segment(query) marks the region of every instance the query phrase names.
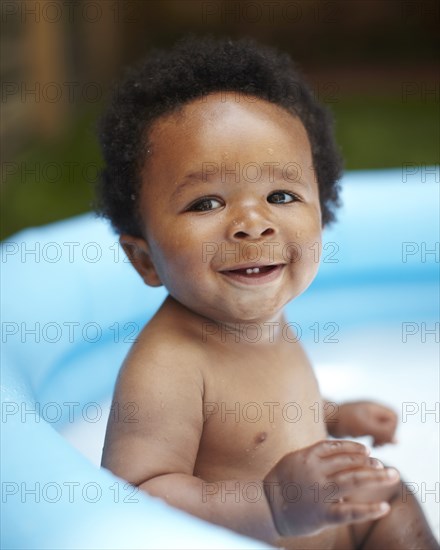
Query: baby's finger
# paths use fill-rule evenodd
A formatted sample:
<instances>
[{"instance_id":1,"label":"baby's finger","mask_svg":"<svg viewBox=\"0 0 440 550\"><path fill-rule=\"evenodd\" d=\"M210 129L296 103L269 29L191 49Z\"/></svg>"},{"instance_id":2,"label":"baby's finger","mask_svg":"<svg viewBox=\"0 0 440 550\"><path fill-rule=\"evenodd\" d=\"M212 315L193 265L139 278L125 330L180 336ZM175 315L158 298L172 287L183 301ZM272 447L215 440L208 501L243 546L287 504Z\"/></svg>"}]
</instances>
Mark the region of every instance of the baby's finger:
<instances>
[{"instance_id":1,"label":"baby's finger","mask_svg":"<svg viewBox=\"0 0 440 550\"><path fill-rule=\"evenodd\" d=\"M374 440L372 446L375 447L379 447L389 443L395 443L394 438L384 438L376 436L372 436L374 437Z\"/></svg>"},{"instance_id":2,"label":"baby's finger","mask_svg":"<svg viewBox=\"0 0 440 550\"><path fill-rule=\"evenodd\" d=\"M344 502L340 502L329 506L326 519L329 524L345 524L358 523L377 519L387 514L390 509L390 505L386 502L367 504L356 504Z\"/></svg>"},{"instance_id":3,"label":"baby's finger","mask_svg":"<svg viewBox=\"0 0 440 550\"><path fill-rule=\"evenodd\" d=\"M397 426L398 418L396 414L390 411L389 414L385 415L384 414L376 415L376 421L380 424L387 427L390 431L394 431L395 430Z\"/></svg>"},{"instance_id":4,"label":"baby's finger","mask_svg":"<svg viewBox=\"0 0 440 550\"><path fill-rule=\"evenodd\" d=\"M365 456L369 454L369 450L363 445L359 443L353 441L345 440L337 440L335 441L328 440L318 443L315 448L318 456L321 458L325 458L334 455L344 453L348 453L361 454Z\"/></svg>"},{"instance_id":5,"label":"baby's finger","mask_svg":"<svg viewBox=\"0 0 440 550\"><path fill-rule=\"evenodd\" d=\"M327 475L332 475L338 472L350 470L358 468L369 468L367 467L378 469L384 467L380 461L365 454L357 453L340 453L342 454L331 455L322 460L322 472Z\"/></svg>"},{"instance_id":6,"label":"baby's finger","mask_svg":"<svg viewBox=\"0 0 440 550\"><path fill-rule=\"evenodd\" d=\"M349 496L356 500L356 495L361 496L367 489L373 496L377 490L386 486L392 486L398 483L400 479L399 473L393 468L386 468L378 469L358 469L336 474L331 481L335 483L338 489L338 498Z\"/></svg>"},{"instance_id":7,"label":"baby's finger","mask_svg":"<svg viewBox=\"0 0 440 550\"><path fill-rule=\"evenodd\" d=\"M373 428L372 428L370 433L374 436L374 444L379 445L387 443L392 442L394 437L394 430L395 429L379 425L377 425Z\"/></svg>"}]
</instances>

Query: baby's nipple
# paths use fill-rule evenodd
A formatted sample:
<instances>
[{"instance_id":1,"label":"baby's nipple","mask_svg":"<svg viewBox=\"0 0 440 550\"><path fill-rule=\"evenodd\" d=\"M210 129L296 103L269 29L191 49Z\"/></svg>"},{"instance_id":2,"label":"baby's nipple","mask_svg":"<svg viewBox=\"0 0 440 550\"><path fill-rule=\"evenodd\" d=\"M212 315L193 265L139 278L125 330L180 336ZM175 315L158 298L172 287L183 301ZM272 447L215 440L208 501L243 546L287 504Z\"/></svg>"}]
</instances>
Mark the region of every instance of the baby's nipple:
<instances>
[{"instance_id":1,"label":"baby's nipple","mask_svg":"<svg viewBox=\"0 0 440 550\"><path fill-rule=\"evenodd\" d=\"M255 436L254 441L257 445L263 443L267 438L267 433L263 431L264 432L260 432Z\"/></svg>"}]
</instances>

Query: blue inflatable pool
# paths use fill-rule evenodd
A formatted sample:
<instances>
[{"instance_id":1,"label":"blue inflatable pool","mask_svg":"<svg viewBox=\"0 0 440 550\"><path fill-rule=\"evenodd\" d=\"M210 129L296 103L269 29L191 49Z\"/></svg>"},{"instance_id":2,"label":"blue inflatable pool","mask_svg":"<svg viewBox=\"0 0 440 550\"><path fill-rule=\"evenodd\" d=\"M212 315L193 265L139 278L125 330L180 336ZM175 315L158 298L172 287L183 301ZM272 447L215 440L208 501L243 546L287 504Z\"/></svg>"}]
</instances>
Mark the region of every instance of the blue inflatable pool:
<instances>
[{"instance_id":1,"label":"blue inflatable pool","mask_svg":"<svg viewBox=\"0 0 440 550\"><path fill-rule=\"evenodd\" d=\"M211 548L268 548L262 544L208 524L172 508L160 500L134 491L122 481L98 466L109 401L120 364L141 327L151 317L165 296L164 289L147 288L126 260L108 223L89 214L42 227L24 230L2 243L2 488L1 545L4 549ZM429 492L435 486L438 463L438 378L439 172L414 167L401 170L354 172L344 176L340 222L326 232L320 273L306 293L287 307L288 318L294 321L316 366L324 395L337 399L368 397L387 402L399 410L402 426L398 446L375 453L400 467L419 497L434 528L438 531L438 504ZM420 456L424 456L423 474L419 474ZM82 436L81 425L90 431ZM91 438L90 427L97 427Z\"/></svg>"}]
</instances>

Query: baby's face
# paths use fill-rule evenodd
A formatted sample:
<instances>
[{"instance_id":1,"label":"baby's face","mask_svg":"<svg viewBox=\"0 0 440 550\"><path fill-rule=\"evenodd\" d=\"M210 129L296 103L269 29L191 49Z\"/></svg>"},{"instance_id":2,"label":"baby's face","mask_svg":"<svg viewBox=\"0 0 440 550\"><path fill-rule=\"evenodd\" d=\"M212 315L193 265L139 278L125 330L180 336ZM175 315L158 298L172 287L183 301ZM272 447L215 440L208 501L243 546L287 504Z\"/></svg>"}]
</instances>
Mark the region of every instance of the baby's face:
<instances>
[{"instance_id":1,"label":"baby's face","mask_svg":"<svg viewBox=\"0 0 440 550\"><path fill-rule=\"evenodd\" d=\"M161 118L154 125L150 134L150 148L149 159L142 173L143 182L140 203L145 241L137 242L153 263L148 275L141 273L148 284L162 283L173 297L188 308L212 320L230 323L243 322L262 322L279 317L284 305L303 291L311 282L317 272L321 239L321 216L318 187L313 169L310 144L302 123L279 107L260 99L238 97L232 93L224 94L216 93L193 101L178 112Z\"/></svg>"}]
</instances>

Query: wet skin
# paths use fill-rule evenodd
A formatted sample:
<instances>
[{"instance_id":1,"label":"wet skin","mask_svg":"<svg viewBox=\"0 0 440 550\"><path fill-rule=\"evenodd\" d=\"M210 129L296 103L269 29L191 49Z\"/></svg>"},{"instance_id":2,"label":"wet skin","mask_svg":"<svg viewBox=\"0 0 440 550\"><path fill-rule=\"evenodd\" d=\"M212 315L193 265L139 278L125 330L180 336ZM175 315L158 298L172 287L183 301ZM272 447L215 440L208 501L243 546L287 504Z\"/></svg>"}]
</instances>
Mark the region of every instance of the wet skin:
<instances>
[{"instance_id":1,"label":"wet skin","mask_svg":"<svg viewBox=\"0 0 440 550\"><path fill-rule=\"evenodd\" d=\"M280 315L284 305L304 290L314 278L318 267L316 248L321 239L321 217L318 188L315 178L307 135L300 121L267 102L236 104L232 98L223 103L218 97L213 96L205 101L199 100L185 107L182 113L170 116L157 122L150 137L151 161L145 171L141 199L141 210L145 224L146 243L138 243L151 257L157 278L177 301L193 311L210 319L227 323L244 322L261 322ZM256 288L235 284L220 271L246 263L253 265L266 261L283 265L282 272L276 283ZM219 167L219 173L208 177L213 165ZM285 170L285 176L274 173L276 168ZM238 174L230 173L237 168ZM302 257L297 259L299 249ZM252 258L260 256L259 262Z\"/></svg>"},{"instance_id":2,"label":"wet skin","mask_svg":"<svg viewBox=\"0 0 440 550\"><path fill-rule=\"evenodd\" d=\"M309 536L296 536L281 540L272 520L280 511L263 496L257 500L225 498L220 491L235 481L260 483L270 472L273 480L284 470L275 466L286 455L312 446L328 437L322 415L315 412L321 398L313 370L299 342L287 327L282 308L309 286L317 272L321 237L321 211L309 140L300 121L279 107L259 99L236 102L234 94L212 94L156 121L149 136L149 151L142 174L143 183L139 199L143 225L143 238L121 235L121 243L146 284L153 286L165 285L170 295L141 333L121 369L113 399L120 404L135 402L139 408L137 424L117 422L110 416L103 456L103 465L144 490L198 516L264 540L294 548L353 548L347 525L326 525ZM344 451L344 456L356 461L355 466L373 476L378 470L360 448ZM382 500L396 491L396 479L371 481L369 490L382 488ZM231 272L239 268L258 267L261 273ZM368 487L354 487L350 495L366 494ZM204 500L217 487L217 494Z\"/></svg>"}]
</instances>

